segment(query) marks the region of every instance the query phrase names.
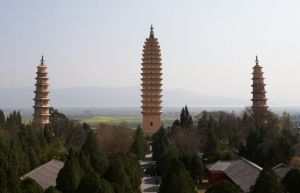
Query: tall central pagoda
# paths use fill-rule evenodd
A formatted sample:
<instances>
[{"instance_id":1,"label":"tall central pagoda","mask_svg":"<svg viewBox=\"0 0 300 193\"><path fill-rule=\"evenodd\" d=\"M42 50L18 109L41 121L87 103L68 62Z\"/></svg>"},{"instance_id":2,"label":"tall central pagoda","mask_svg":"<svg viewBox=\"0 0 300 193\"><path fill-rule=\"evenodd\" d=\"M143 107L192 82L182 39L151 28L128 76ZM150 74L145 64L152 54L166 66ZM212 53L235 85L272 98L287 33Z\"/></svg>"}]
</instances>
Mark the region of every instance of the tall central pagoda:
<instances>
[{"instance_id":1,"label":"tall central pagoda","mask_svg":"<svg viewBox=\"0 0 300 193\"><path fill-rule=\"evenodd\" d=\"M34 109L33 120L33 124L34 128L39 129L43 129L43 127L47 124L49 124L49 119L50 115L49 110L50 108L49 103L50 99L48 96L49 93L48 88L49 84L48 83L48 75L47 68L44 64L44 60L43 56L42 56L40 64L37 68L37 73L36 82L35 87L36 85L35 95L34 102L35 100Z\"/></svg>"},{"instance_id":2,"label":"tall central pagoda","mask_svg":"<svg viewBox=\"0 0 300 193\"><path fill-rule=\"evenodd\" d=\"M142 90L141 88L142 94L142 105L143 125L143 129L145 134L150 135L154 134L161 126L161 122L162 96L161 94L162 90L162 66L161 59L160 48L158 40L154 36L154 32L151 24L150 32L150 36L146 40L143 51L141 81L142 79Z\"/></svg>"},{"instance_id":3,"label":"tall central pagoda","mask_svg":"<svg viewBox=\"0 0 300 193\"><path fill-rule=\"evenodd\" d=\"M262 68L259 64L258 58L256 55L256 59L255 61L256 65L253 68L253 79L252 77L253 82L252 86L253 90L252 92L253 96L252 101L253 102L252 107L252 111L253 111L256 122L261 125L267 122L267 108L268 110L266 94L265 88L264 79Z\"/></svg>"}]
</instances>

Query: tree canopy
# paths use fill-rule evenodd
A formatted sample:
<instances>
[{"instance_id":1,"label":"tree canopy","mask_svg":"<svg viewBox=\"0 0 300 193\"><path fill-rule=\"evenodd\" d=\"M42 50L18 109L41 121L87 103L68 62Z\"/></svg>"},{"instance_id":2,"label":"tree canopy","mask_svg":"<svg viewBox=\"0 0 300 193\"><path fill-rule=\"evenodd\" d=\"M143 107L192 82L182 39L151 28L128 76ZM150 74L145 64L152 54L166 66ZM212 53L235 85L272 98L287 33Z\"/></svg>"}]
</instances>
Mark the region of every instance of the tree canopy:
<instances>
[{"instance_id":1,"label":"tree canopy","mask_svg":"<svg viewBox=\"0 0 300 193\"><path fill-rule=\"evenodd\" d=\"M300 173L299 169L291 169L282 180L282 183L286 192L293 193L300 193Z\"/></svg>"},{"instance_id":2,"label":"tree canopy","mask_svg":"<svg viewBox=\"0 0 300 193\"><path fill-rule=\"evenodd\" d=\"M226 180L222 180L224 181L221 181L213 185L207 189L206 193L242 193L242 191L240 189L230 182Z\"/></svg>"},{"instance_id":3,"label":"tree canopy","mask_svg":"<svg viewBox=\"0 0 300 193\"><path fill-rule=\"evenodd\" d=\"M171 162L170 166L167 171L167 173L163 176L162 177L162 183L159 188L160 192L161 193L196 193L195 186L192 179L189 174L189 173L185 168L181 161L180 161L176 158L174 158Z\"/></svg>"},{"instance_id":4,"label":"tree canopy","mask_svg":"<svg viewBox=\"0 0 300 193\"><path fill-rule=\"evenodd\" d=\"M256 181L256 182L251 191L251 193L283 193L282 186L279 180L279 177L275 174L271 168L271 167L266 166L260 174Z\"/></svg>"}]
</instances>

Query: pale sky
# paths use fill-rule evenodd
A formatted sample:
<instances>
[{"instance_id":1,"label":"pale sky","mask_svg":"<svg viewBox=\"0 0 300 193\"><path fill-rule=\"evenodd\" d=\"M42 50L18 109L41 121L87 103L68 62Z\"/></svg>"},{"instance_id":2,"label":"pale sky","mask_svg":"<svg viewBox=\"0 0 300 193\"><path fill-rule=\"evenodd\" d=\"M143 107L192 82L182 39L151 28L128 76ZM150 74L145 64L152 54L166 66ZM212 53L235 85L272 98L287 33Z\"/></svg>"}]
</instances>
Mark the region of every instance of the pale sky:
<instances>
[{"instance_id":1,"label":"pale sky","mask_svg":"<svg viewBox=\"0 0 300 193\"><path fill-rule=\"evenodd\" d=\"M223 96L247 99L251 97L251 75L256 53L259 57L260 63L264 68L267 87L267 96L271 103L284 105L289 104L300 105L300 73L300 0L294 0L125 0L21 0L0 0L0 87L22 87L33 86L36 69L42 53L44 54L49 73L51 88L57 88L91 86L105 86L110 87L135 86L140 84L141 61L143 44L149 33L149 27L153 23L155 35L158 39L162 48L163 77L164 89L182 88L202 95Z\"/></svg>"}]
</instances>

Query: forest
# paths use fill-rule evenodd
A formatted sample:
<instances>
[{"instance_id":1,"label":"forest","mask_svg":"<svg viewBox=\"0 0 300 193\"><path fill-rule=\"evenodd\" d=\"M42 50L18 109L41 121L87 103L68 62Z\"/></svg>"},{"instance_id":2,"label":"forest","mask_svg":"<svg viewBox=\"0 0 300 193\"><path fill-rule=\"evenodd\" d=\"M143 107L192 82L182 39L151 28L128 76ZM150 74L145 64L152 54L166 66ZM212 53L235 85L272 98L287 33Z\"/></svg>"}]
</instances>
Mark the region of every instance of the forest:
<instances>
[{"instance_id":1,"label":"forest","mask_svg":"<svg viewBox=\"0 0 300 193\"><path fill-rule=\"evenodd\" d=\"M87 124L71 120L57 110L52 108L50 110L50 118L51 124L40 130L33 129L30 124L23 124L21 116L19 112L13 112L6 117L3 111L0 112L0 193L54 193L58 192L67 193L83 193L87 192L108 193L112 192L117 193L133 193L140 192L140 186L143 173L138 162L138 158L143 158L148 150L147 144L141 129L133 130L126 129L124 125L120 125L123 129L115 128L106 130L101 134L111 135L113 140L117 137L128 138L129 147L124 149L118 149L106 148L103 152L99 145L99 133L93 132ZM21 176L51 159L58 159L65 162L64 166L60 171L57 178L56 187L50 187L44 191L33 179L27 178L20 180ZM109 140L104 143L109 144Z\"/></svg>"},{"instance_id":2,"label":"forest","mask_svg":"<svg viewBox=\"0 0 300 193\"><path fill-rule=\"evenodd\" d=\"M207 172L204 165L220 160L232 160L244 157L264 168L251 192L253 193L268 192L273 193L287 192L296 193L299 189L299 185L295 181L300 180L300 174L298 169L292 170L282 180L278 178L271 168L280 163L295 165L299 164L294 161L294 146L299 143L299 132L287 112L280 116L268 111L268 123L262 125L258 124L250 109L245 109L240 115L221 111L203 111L196 116L192 117L187 107L183 107L179 118L173 122L172 126L166 128L162 125L160 129L151 137L144 135L143 131L139 126L133 130L124 121L118 125L99 124L93 131L88 124L72 120L54 108L50 109L50 124L40 130L33 129L30 123L24 124L20 113L15 111L6 116L0 110L0 193L82 193L88 192L103 193L139 193L143 174L139 161L144 159L149 150L148 143L152 145L153 158L156 162L156 166L151 169L153 174L161 176L162 180L160 187L160 193L196 193L195 188L201 180L207 178ZM60 171L56 181L56 186L43 190L34 180L27 178L20 180L21 176L51 159L59 159L66 163ZM241 192L239 188L227 181L222 182L209 186L207 192L212 193L222 192L229 193Z\"/></svg>"}]
</instances>

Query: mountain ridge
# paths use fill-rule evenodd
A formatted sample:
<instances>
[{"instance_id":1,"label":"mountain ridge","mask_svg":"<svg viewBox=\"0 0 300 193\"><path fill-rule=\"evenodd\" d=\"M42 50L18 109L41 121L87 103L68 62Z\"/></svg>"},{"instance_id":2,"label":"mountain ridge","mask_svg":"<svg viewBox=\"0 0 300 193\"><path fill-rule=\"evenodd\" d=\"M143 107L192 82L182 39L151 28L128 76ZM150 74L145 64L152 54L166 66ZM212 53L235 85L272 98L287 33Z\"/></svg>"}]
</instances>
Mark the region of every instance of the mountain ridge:
<instances>
[{"instance_id":1,"label":"mountain ridge","mask_svg":"<svg viewBox=\"0 0 300 193\"><path fill-rule=\"evenodd\" d=\"M55 89L50 89L51 106L60 107L128 107L141 106L141 94L140 87L136 86L128 86L126 87L71 87ZM192 106L245 106L250 104L251 102L243 99L218 96L213 96L201 95L194 92L182 89L163 90L163 106L181 106L185 105ZM10 108L15 107L29 107L33 106L33 101L34 95L32 87L21 87L17 88L0 88L0 107Z\"/></svg>"}]
</instances>

